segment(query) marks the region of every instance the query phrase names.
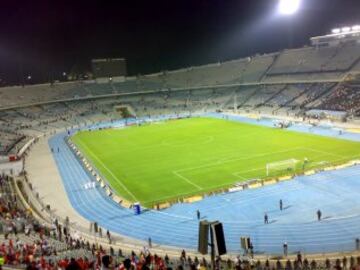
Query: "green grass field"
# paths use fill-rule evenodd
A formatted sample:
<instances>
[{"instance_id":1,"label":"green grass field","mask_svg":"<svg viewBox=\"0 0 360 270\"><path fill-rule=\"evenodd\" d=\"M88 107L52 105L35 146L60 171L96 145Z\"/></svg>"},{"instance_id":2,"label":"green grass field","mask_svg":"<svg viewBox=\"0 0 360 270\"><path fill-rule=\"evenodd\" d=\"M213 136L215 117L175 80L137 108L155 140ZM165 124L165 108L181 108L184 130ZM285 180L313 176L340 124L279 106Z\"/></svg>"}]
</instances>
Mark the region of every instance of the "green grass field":
<instances>
[{"instance_id":1,"label":"green grass field","mask_svg":"<svg viewBox=\"0 0 360 270\"><path fill-rule=\"evenodd\" d=\"M294 159L298 160L296 170L302 170L304 159L308 159L305 169L327 166L331 163L342 163L360 156L360 143L313 135L211 118L192 118L173 121L168 121L140 126L136 126L123 129L111 129L96 131L83 131L73 135L72 140L88 159L107 180L113 189L122 197L133 202L138 201L143 205L149 207L158 202L172 200L178 198L220 189L248 179L266 178L266 163ZM284 169L271 171L271 175L292 173Z\"/></svg>"}]
</instances>

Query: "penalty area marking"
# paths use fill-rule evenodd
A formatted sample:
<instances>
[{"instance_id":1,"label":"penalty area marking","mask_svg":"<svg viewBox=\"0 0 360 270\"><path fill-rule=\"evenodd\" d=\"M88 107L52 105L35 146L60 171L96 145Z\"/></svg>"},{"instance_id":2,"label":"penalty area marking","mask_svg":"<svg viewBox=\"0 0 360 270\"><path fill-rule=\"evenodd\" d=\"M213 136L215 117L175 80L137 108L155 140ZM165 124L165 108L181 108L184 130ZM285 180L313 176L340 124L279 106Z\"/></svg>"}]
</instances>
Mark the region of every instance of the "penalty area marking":
<instances>
[{"instance_id":1,"label":"penalty area marking","mask_svg":"<svg viewBox=\"0 0 360 270\"><path fill-rule=\"evenodd\" d=\"M175 171L177 173L186 171L190 171L194 170L208 167L212 167L222 165L225 163L228 163L236 161L253 159L258 157L262 157L271 155L285 153L293 151L297 151L303 149L302 147L296 147L290 149L279 151L263 153L264 154L257 154L252 156L246 157L237 158L224 160L219 160L215 162L209 163L202 165L194 167L179 169Z\"/></svg>"},{"instance_id":2,"label":"penalty area marking","mask_svg":"<svg viewBox=\"0 0 360 270\"><path fill-rule=\"evenodd\" d=\"M285 153L293 151L305 150L319 153L327 155L339 156L341 155L332 154L324 151L320 151L303 147L297 147L293 148L281 151L271 152L266 153L252 156L248 157L244 157L232 159L225 159L219 160L213 163L209 163L201 166L183 169L172 171L175 175L201 190L203 189L184 176L178 172L189 171L202 168L209 167L217 166L221 165L225 163L241 160L247 160L259 157L277 154L281 153ZM242 171L239 171L231 173L234 176L243 180L250 180L241 175L241 174L255 171L257 171L265 170L265 168L256 168L254 169ZM223 186L228 186L226 185L220 185L220 187Z\"/></svg>"},{"instance_id":3,"label":"penalty area marking","mask_svg":"<svg viewBox=\"0 0 360 270\"><path fill-rule=\"evenodd\" d=\"M199 190L200 190L204 189L198 185L194 183L190 180L182 175L175 171L172 171L173 174L182 179L188 183L195 187Z\"/></svg>"},{"instance_id":4,"label":"penalty area marking","mask_svg":"<svg viewBox=\"0 0 360 270\"><path fill-rule=\"evenodd\" d=\"M343 159L348 158L345 156L336 154L325 151L317 150L318 149L313 149L305 147L301 147L304 149L308 151L310 151L323 154L333 156L339 157Z\"/></svg>"},{"instance_id":5,"label":"penalty area marking","mask_svg":"<svg viewBox=\"0 0 360 270\"><path fill-rule=\"evenodd\" d=\"M241 178L245 180L249 180L239 174L242 174L250 172L265 170L265 168L256 168L254 169L253 169L241 171L235 172L231 174L237 177ZM327 153L322 151L318 151L310 149L304 148L304 149L323 154L318 157L322 157L324 155L328 156L328 155L332 153ZM321 165L323 164L330 163L327 161L319 161L312 164L317 164ZM291 159L296 161L298 162L300 162L302 161L295 159Z\"/></svg>"},{"instance_id":6,"label":"penalty area marking","mask_svg":"<svg viewBox=\"0 0 360 270\"><path fill-rule=\"evenodd\" d=\"M251 178L246 178L240 175L241 174L251 172L265 170L265 168L257 168L248 170L242 171L240 171L232 173L233 176L240 178L244 180L248 180Z\"/></svg>"}]
</instances>

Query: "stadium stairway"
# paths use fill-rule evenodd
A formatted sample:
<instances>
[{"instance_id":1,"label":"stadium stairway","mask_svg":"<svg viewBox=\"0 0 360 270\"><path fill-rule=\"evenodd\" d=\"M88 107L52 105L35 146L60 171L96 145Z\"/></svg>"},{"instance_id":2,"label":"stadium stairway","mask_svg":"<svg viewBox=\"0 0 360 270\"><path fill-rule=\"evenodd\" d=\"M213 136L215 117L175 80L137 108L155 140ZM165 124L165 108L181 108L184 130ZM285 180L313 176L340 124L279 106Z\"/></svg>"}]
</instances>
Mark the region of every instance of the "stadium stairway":
<instances>
[{"instance_id":1,"label":"stadium stairway","mask_svg":"<svg viewBox=\"0 0 360 270\"><path fill-rule=\"evenodd\" d=\"M285 107L286 107L290 108L289 107L288 105L295 101L297 99L301 96L305 95L312 89L312 85L310 85L306 87L305 86L304 90L299 93L299 94L288 100L284 103L279 106L279 108L274 110L274 112L276 112Z\"/></svg>"},{"instance_id":2,"label":"stadium stairway","mask_svg":"<svg viewBox=\"0 0 360 270\"><path fill-rule=\"evenodd\" d=\"M266 69L260 77L259 80L259 82L262 82L266 77L269 72L276 63L278 59L280 54L275 54L273 58L273 61L272 62Z\"/></svg>"},{"instance_id":3,"label":"stadium stairway","mask_svg":"<svg viewBox=\"0 0 360 270\"><path fill-rule=\"evenodd\" d=\"M57 134L49 140L49 145L55 149L59 147L61 152L53 154L63 181L69 200L78 213L90 221L97 221L100 226L114 232L133 238L146 241L150 236L154 243L167 246L175 246L188 249L197 249L198 222L195 211L199 210L203 219L223 221L228 251L235 253L240 252L240 236L250 236L256 253L281 254L284 241L288 243L290 253L300 251L304 253L311 253L334 252L340 250L355 250L355 240L360 234L360 206L356 200L360 191L360 167L356 166L335 171L322 172L315 175L298 177L292 181L288 181L258 189L253 189L207 197L203 200L192 204L178 204L161 211L144 211L141 215L135 216L132 209L127 209L120 206L107 196L101 188L84 190L83 185L91 180L64 141L65 134ZM319 208L323 212L324 218L320 223L316 218L316 212ZM269 216L270 224L264 225L263 218L265 211ZM278 210L278 203L281 198L284 202L284 211ZM264 124L271 126L270 121ZM307 132L306 127L302 132Z\"/></svg>"},{"instance_id":4,"label":"stadium stairway","mask_svg":"<svg viewBox=\"0 0 360 270\"><path fill-rule=\"evenodd\" d=\"M277 91L267 99L263 102L259 104L258 104L254 107L257 108L267 104L273 99L287 89L288 86L286 85L284 86Z\"/></svg>"}]
</instances>

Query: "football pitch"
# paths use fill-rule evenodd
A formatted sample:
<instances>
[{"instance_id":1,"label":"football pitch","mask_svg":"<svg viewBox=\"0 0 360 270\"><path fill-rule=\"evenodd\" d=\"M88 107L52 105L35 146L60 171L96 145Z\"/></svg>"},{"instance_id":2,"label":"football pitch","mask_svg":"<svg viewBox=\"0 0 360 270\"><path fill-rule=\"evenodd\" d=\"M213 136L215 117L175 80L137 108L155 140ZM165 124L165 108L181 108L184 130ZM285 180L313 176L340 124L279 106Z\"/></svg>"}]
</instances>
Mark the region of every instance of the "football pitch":
<instances>
[{"instance_id":1,"label":"football pitch","mask_svg":"<svg viewBox=\"0 0 360 270\"><path fill-rule=\"evenodd\" d=\"M304 170L328 166L332 164L339 164L360 157L360 143L351 141L260 126L225 120L210 118L191 118L178 120L169 120L155 123L116 129L106 129L94 131L82 131L75 134L71 139L79 149L96 168L118 195L132 202L139 202L146 207L150 207L158 203L219 190L247 180L290 174ZM289 160L294 161L294 167L287 165L275 166L284 163ZM268 173L266 168L269 163L274 165Z\"/></svg>"}]
</instances>

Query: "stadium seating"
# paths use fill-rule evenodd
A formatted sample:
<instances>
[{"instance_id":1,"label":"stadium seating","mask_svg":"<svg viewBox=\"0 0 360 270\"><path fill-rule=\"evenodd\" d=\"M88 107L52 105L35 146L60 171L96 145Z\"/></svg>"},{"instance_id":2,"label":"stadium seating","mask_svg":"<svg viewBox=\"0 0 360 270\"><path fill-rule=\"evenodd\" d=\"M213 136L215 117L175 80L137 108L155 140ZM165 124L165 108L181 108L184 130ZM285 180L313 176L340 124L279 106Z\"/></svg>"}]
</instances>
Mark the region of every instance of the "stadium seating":
<instances>
[{"instance_id":1,"label":"stadium seating","mask_svg":"<svg viewBox=\"0 0 360 270\"><path fill-rule=\"evenodd\" d=\"M338 86L335 90L331 92L331 94L327 96L320 106L320 108L337 111L346 111L352 113L357 114L360 109L360 102L359 87L355 86L343 84Z\"/></svg>"},{"instance_id":2,"label":"stadium seating","mask_svg":"<svg viewBox=\"0 0 360 270\"><path fill-rule=\"evenodd\" d=\"M0 128L0 156L11 156L16 155L19 151L30 139L31 138L27 136L21 132L16 132L6 128L2 128L1 130Z\"/></svg>"},{"instance_id":3,"label":"stadium seating","mask_svg":"<svg viewBox=\"0 0 360 270\"><path fill-rule=\"evenodd\" d=\"M169 71L165 71L153 74L125 78L125 81L82 81L36 85L6 87L0 88L0 108L8 108L15 106L54 101L90 98L107 95L119 95L127 93L156 91L160 90L191 89L238 84L295 84L295 93L298 82L317 83L337 82L342 80L348 72L355 73L360 71L360 44L347 43L332 47L326 47L322 48L308 47L297 49L285 50L274 54L260 55L224 62ZM284 94L288 93L292 96L291 90L287 90ZM284 99L281 103L287 103Z\"/></svg>"},{"instance_id":4,"label":"stadium seating","mask_svg":"<svg viewBox=\"0 0 360 270\"><path fill-rule=\"evenodd\" d=\"M114 247L104 248L100 245L81 238L67 227L54 219L52 225L43 225L35 220L30 211L25 210L19 200L14 198L10 181L0 176L0 192L5 195L0 198L0 229L2 233L0 237L0 257L7 268L13 268L50 269L54 268L69 269L70 266L76 269L97 269L101 267L107 267L104 257L111 257L111 268L118 267L123 270L127 263L137 269L146 269L151 268L161 270L178 268L185 269L211 269L211 260L204 258L187 254L185 250L178 253L178 257L169 257L165 254L160 256L151 252L151 247L145 247L139 251L124 252L120 249L114 249ZM257 260L252 259L251 255L243 257L238 256L224 259L216 258L215 263L218 269L256 269L260 270L277 269L314 269L357 269L360 265L360 258L349 255L328 258L324 257L313 257L307 258L300 253L289 257Z\"/></svg>"},{"instance_id":5,"label":"stadium seating","mask_svg":"<svg viewBox=\"0 0 360 270\"><path fill-rule=\"evenodd\" d=\"M317 48L311 47L292 50L286 50L280 54L272 68L269 72L270 75L279 74L320 72L341 71L348 70L359 58L359 46L350 44L351 45L342 45L338 47L333 47Z\"/></svg>"}]
</instances>

